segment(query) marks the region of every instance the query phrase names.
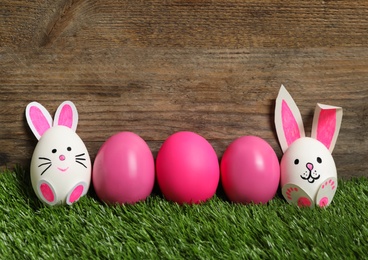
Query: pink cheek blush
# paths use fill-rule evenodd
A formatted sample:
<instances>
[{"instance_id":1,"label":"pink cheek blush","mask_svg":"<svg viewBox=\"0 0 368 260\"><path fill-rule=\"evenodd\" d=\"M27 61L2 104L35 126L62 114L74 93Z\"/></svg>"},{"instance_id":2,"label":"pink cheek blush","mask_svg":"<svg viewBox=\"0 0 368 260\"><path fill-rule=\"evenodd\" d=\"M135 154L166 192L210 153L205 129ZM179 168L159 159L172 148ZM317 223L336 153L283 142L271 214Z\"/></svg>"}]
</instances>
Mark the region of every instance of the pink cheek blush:
<instances>
[{"instance_id":1,"label":"pink cheek blush","mask_svg":"<svg viewBox=\"0 0 368 260\"><path fill-rule=\"evenodd\" d=\"M195 204L206 201L215 194L219 181L220 176L218 158L211 144L204 137L192 132L177 132L169 137L162 145L158 153L156 161L156 171L158 184L162 192L166 199L181 204Z\"/></svg>"},{"instance_id":2,"label":"pink cheek blush","mask_svg":"<svg viewBox=\"0 0 368 260\"><path fill-rule=\"evenodd\" d=\"M221 178L223 187L226 194L231 201L245 204L250 203L266 203L274 197L278 189L280 178L280 168L279 161L273 149L267 142L260 138L255 136L243 136L231 143L224 153L221 162Z\"/></svg>"},{"instance_id":3,"label":"pink cheek blush","mask_svg":"<svg viewBox=\"0 0 368 260\"><path fill-rule=\"evenodd\" d=\"M146 142L139 136L131 132L121 132L109 138L102 146L96 156L94 164L92 178L95 191L99 198L106 203L113 204L135 203L145 199L149 196L153 188L155 175L154 162L153 156Z\"/></svg>"}]
</instances>

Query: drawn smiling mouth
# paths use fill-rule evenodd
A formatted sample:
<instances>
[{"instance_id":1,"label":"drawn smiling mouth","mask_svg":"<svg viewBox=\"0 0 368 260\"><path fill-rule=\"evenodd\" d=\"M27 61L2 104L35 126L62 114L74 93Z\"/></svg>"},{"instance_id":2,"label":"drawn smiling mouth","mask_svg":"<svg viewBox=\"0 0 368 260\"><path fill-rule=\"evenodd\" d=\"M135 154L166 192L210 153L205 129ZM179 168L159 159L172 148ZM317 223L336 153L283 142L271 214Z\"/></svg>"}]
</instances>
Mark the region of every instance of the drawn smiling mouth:
<instances>
[{"instance_id":1,"label":"drawn smiling mouth","mask_svg":"<svg viewBox=\"0 0 368 260\"><path fill-rule=\"evenodd\" d=\"M300 176L303 180L307 180L309 183L314 183L314 181L319 179L320 177L320 175L314 177L313 178L312 173L313 172L309 171L308 176L306 176L300 175Z\"/></svg>"},{"instance_id":2,"label":"drawn smiling mouth","mask_svg":"<svg viewBox=\"0 0 368 260\"><path fill-rule=\"evenodd\" d=\"M63 172L67 171L69 168L70 167L65 168L61 168L57 167L57 169Z\"/></svg>"}]
</instances>

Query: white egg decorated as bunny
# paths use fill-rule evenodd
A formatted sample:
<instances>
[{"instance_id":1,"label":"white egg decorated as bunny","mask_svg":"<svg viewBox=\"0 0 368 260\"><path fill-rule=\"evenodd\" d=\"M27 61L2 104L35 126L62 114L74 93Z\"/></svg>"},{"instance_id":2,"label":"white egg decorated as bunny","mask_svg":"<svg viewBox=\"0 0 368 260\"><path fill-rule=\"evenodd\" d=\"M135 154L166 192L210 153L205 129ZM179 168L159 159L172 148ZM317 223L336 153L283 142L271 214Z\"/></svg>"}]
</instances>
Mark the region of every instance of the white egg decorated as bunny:
<instances>
[{"instance_id":1,"label":"white egg decorated as bunny","mask_svg":"<svg viewBox=\"0 0 368 260\"><path fill-rule=\"evenodd\" d=\"M338 185L336 168L335 163L331 154L334 148L342 121L342 108L320 104L317 104L315 109L311 134L311 137L305 137L304 127L299 109L291 96L282 84L276 101L275 112L275 125L280 145L284 154L281 160L281 183L282 193L284 197L289 203L297 205L301 207L309 207L313 208L316 205L320 207L325 207L331 204Z\"/></svg>"},{"instance_id":2,"label":"white egg decorated as bunny","mask_svg":"<svg viewBox=\"0 0 368 260\"><path fill-rule=\"evenodd\" d=\"M36 102L32 102L26 106L26 118L29 126L36 137L39 140L36 146L32 157L30 170L32 186L38 198L45 203L49 205L53 205L66 204L70 205L77 201L86 194L89 188L91 179L91 163L88 151L85 145L79 136L75 132L77 127L78 119L78 114L75 105L69 101L64 101L58 108L55 115L54 122L48 111L40 104Z\"/></svg>"}]
</instances>

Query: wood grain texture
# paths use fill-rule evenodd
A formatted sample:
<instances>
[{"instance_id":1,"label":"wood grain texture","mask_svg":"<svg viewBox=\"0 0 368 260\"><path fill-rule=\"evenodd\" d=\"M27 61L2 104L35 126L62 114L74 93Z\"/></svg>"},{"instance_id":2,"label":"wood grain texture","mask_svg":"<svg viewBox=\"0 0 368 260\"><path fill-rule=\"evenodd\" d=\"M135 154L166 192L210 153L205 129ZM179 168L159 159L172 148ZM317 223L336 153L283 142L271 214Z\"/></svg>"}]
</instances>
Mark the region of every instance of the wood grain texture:
<instances>
[{"instance_id":1,"label":"wood grain texture","mask_svg":"<svg viewBox=\"0 0 368 260\"><path fill-rule=\"evenodd\" d=\"M36 142L25 121L24 111L27 104L35 100L41 103L53 114L62 101L69 99L77 105L80 120L77 131L85 142L93 159L101 145L109 136L120 131L134 131L146 140L155 156L165 138L177 131L188 130L199 133L210 141L220 158L229 143L241 135L257 135L267 140L281 157L273 122L274 102L281 84L285 85L300 108L307 133L310 133L314 107L317 102L344 107L343 125L333 154L340 177L368 176L368 108L368 2L364 1L119 1L68 1L2 1L0 15L0 167L11 167L16 164L28 165Z\"/></svg>"}]
</instances>

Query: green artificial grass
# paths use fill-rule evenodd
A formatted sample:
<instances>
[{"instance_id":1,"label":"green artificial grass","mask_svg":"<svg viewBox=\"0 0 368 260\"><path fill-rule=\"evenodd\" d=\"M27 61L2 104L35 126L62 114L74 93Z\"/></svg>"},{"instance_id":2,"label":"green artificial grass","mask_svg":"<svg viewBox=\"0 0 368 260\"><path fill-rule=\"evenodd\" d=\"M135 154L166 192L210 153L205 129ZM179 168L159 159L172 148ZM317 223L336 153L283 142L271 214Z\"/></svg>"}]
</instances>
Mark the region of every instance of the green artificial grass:
<instances>
[{"instance_id":1,"label":"green artificial grass","mask_svg":"<svg viewBox=\"0 0 368 260\"><path fill-rule=\"evenodd\" d=\"M182 206L167 201L158 194L150 196L147 200L134 205L110 206L101 203L93 194L89 194L72 206L47 207L40 203L35 196L31 187L28 174L19 168L14 171L6 171L0 175L0 251L1 259L33 259L46 258L63 259L67 258L100 259L112 258L119 259L255 259L262 258L273 259L314 259L329 258L338 259L365 258L368 254L368 178L362 178L339 182L339 188L332 204L326 209L298 208L288 204L278 195L266 205L244 205L231 203L219 193L209 201L200 205Z\"/></svg>"}]
</instances>

